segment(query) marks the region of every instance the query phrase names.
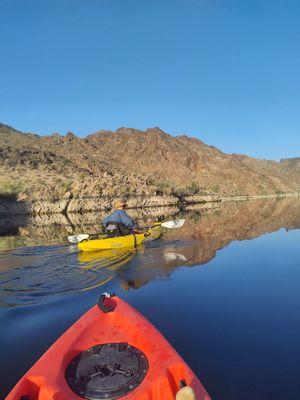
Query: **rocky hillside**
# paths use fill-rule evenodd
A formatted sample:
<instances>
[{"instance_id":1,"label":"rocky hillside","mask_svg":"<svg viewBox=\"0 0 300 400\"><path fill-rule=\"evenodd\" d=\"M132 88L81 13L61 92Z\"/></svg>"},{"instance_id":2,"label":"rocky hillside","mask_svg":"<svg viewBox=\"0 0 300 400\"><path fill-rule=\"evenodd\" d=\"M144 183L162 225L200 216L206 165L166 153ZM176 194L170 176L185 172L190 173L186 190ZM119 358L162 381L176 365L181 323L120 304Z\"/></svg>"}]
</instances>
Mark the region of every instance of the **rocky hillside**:
<instances>
[{"instance_id":1,"label":"rocky hillside","mask_svg":"<svg viewBox=\"0 0 300 400\"><path fill-rule=\"evenodd\" d=\"M194 138L183 136L174 137L157 128L152 128L145 131L120 127L117 131L100 131L81 139L70 132L65 137L56 133L49 136L41 136L21 132L0 123L0 194L5 195L16 194L23 199L61 199L67 193L73 197L84 198L99 196L161 195L206 194L216 193L223 195L249 195L283 193L300 191L300 158L283 160L279 162L264 160L260 160L242 155L227 154Z\"/></svg>"}]
</instances>

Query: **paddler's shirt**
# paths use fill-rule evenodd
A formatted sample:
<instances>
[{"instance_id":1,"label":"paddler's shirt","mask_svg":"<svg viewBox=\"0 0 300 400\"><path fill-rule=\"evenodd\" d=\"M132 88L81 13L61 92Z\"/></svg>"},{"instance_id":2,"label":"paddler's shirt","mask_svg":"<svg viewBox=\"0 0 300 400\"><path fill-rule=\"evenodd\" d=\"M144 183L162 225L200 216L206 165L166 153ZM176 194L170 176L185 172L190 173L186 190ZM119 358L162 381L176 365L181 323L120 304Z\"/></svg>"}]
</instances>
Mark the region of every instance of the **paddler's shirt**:
<instances>
[{"instance_id":1,"label":"paddler's shirt","mask_svg":"<svg viewBox=\"0 0 300 400\"><path fill-rule=\"evenodd\" d=\"M136 227L137 226L133 219L124 211L122 210L116 210L110 215L104 218L103 221L102 220L104 226L106 226L110 223L114 222L115 223L119 223L123 224L126 228L132 229Z\"/></svg>"}]
</instances>

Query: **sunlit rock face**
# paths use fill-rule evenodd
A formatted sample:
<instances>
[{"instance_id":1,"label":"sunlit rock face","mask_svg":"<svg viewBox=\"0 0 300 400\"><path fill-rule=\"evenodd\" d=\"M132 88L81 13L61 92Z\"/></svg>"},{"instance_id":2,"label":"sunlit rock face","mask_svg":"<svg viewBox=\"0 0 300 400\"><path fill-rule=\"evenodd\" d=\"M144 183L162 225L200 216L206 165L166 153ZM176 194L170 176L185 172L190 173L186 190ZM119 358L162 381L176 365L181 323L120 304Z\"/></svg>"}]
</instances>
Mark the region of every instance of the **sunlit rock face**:
<instances>
[{"instance_id":1,"label":"sunlit rock face","mask_svg":"<svg viewBox=\"0 0 300 400\"><path fill-rule=\"evenodd\" d=\"M183 136L174 137L157 128L148 129L144 131L122 127L116 131L100 131L83 138L77 138L72 132L64 136L57 134L41 137L37 135L22 133L0 123L0 194L11 195L27 204L21 209L37 213L89 211L107 209L115 198L127 198L132 207L158 206L175 205L179 202L192 202L220 200L228 196L236 197L248 195L260 195L290 193L300 191L300 166L299 159L287 159L279 162L256 159L242 155L227 154L194 138Z\"/></svg>"}]
</instances>

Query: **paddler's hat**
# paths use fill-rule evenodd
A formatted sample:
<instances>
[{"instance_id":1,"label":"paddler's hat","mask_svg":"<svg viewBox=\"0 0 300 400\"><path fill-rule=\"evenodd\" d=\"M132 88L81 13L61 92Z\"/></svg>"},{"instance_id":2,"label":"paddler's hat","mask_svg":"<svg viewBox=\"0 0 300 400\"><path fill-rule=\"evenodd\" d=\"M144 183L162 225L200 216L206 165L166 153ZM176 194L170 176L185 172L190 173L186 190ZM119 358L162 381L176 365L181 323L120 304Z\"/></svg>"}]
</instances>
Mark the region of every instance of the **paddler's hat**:
<instances>
[{"instance_id":1,"label":"paddler's hat","mask_svg":"<svg viewBox=\"0 0 300 400\"><path fill-rule=\"evenodd\" d=\"M114 209L118 209L126 207L126 202L121 200L116 200L113 205L114 205Z\"/></svg>"}]
</instances>

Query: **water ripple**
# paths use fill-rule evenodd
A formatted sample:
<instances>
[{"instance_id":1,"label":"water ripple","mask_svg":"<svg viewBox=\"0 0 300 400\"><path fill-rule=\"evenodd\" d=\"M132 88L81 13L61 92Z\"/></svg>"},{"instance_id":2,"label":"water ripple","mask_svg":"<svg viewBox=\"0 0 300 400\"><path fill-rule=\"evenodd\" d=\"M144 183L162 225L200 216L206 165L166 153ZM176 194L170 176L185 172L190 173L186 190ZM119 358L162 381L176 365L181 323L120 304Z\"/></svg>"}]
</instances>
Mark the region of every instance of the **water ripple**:
<instances>
[{"instance_id":1,"label":"water ripple","mask_svg":"<svg viewBox=\"0 0 300 400\"><path fill-rule=\"evenodd\" d=\"M9 252L0 253L0 304L7 307L23 304L30 304L46 300L51 296L57 295L68 292L76 292L90 289L105 284L115 276L116 270L126 263L135 253L129 250L123 251L98 252L90 254L78 253L76 246L40 246L36 247L19 248Z\"/></svg>"}]
</instances>

